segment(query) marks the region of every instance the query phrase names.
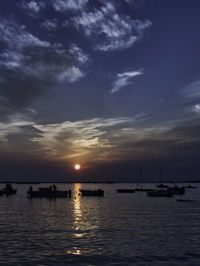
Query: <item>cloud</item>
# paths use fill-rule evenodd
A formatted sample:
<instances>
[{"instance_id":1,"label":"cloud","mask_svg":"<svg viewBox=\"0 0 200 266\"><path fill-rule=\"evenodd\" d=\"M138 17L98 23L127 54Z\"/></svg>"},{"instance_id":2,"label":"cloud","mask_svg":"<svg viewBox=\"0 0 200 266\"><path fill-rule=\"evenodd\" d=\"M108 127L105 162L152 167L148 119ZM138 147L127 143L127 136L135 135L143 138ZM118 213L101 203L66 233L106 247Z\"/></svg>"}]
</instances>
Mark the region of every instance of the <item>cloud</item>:
<instances>
[{"instance_id":1,"label":"cloud","mask_svg":"<svg viewBox=\"0 0 200 266\"><path fill-rule=\"evenodd\" d=\"M89 56L85 53L84 53L80 47L79 47L74 43L72 44L71 44L69 48L69 52L75 57L78 64L84 64L88 62L89 58Z\"/></svg>"},{"instance_id":2,"label":"cloud","mask_svg":"<svg viewBox=\"0 0 200 266\"><path fill-rule=\"evenodd\" d=\"M106 134L110 135L113 129L120 130L120 128L124 123L124 125L128 124L132 120L129 118L112 118L108 119L100 118L94 118L96 119L77 121L73 122L67 121L57 124L37 125L39 124L33 126L41 132L38 137L32 140L39 143L44 150L51 157L57 156L61 159L70 159L81 158L82 161L90 158L92 160L98 160L103 158L104 154L104 149L111 148L111 145L105 135ZM83 157L84 154L85 159Z\"/></svg>"},{"instance_id":3,"label":"cloud","mask_svg":"<svg viewBox=\"0 0 200 266\"><path fill-rule=\"evenodd\" d=\"M62 44L52 43L44 39L42 40L28 31L26 27L17 23L16 21L0 18L0 41L5 44L2 47L0 58L0 96L5 98L8 103L6 109L4 104L4 110L10 109L11 112L21 112L24 108L28 108L30 104L34 103L36 99L48 91L59 82L66 80L70 82L74 82L85 76L85 71L81 70L89 60L89 56L80 48L74 43L70 45L68 49L64 48ZM3 112L4 116L7 117L6 112Z\"/></svg>"},{"instance_id":4,"label":"cloud","mask_svg":"<svg viewBox=\"0 0 200 266\"><path fill-rule=\"evenodd\" d=\"M60 81L64 81L66 80L70 82L70 83L75 82L79 80L81 80L79 79L85 76L85 74L77 67L74 66L61 73L60 74L58 77L59 82Z\"/></svg>"},{"instance_id":5,"label":"cloud","mask_svg":"<svg viewBox=\"0 0 200 266\"><path fill-rule=\"evenodd\" d=\"M192 109L193 111L199 114L200 114L200 104L195 104Z\"/></svg>"},{"instance_id":6,"label":"cloud","mask_svg":"<svg viewBox=\"0 0 200 266\"><path fill-rule=\"evenodd\" d=\"M87 37L93 37L97 40L97 44L95 49L103 51L107 51L125 49L130 47L137 41L142 38L145 31L148 28L153 24L148 20L140 21L142 20L134 20L127 16L119 15L116 10L113 4L111 2L105 3L98 9L94 8L94 11L92 12L83 11L80 16L76 16L71 19L77 29L81 29Z\"/></svg>"},{"instance_id":7,"label":"cloud","mask_svg":"<svg viewBox=\"0 0 200 266\"><path fill-rule=\"evenodd\" d=\"M57 28L57 21L55 18L51 20L50 19L46 19L41 25L41 26L49 31L55 31Z\"/></svg>"},{"instance_id":8,"label":"cloud","mask_svg":"<svg viewBox=\"0 0 200 266\"><path fill-rule=\"evenodd\" d=\"M22 1L21 3L21 7L30 11L30 12L37 13L40 11L41 7L39 3L40 2L34 1L36 0L32 0L30 1Z\"/></svg>"},{"instance_id":9,"label":"cloud","mask_svg":"<svg viewBox=\"0 0 200 266\"><path fill-rule=\"evenodd\" d=\"M174 160L188 158L198 158L200 155L200 138L198 133L200 128L198 120L185 126L185 124L178 123L174 121L163 122L154 126L145 124L141 122L149 118L139 115L132 117L98 118L75 121L65 121L58 123L50 123L48 124L35 122L26 115L19 114L11 117L10 121L0 122L0 140L1 150L20 153L22 149L27 154L44 159L56 161L66 161L69 163L79 161L89 166L96 164L129 161L143 161Z\"/></svg>"},{"instance_id":10,"label":"cloud","mask_svg":"<svg viewBox=\"0 0 200 266\"><path fill-rule=\"evenodd\" d=\"M143 74L145 73L141 70L136 70L138 71L132 71L119 74L117 74L116 80L113 82L111 91L109 92L114 93L115 93L122 89L124 87L132 83L131 80L135 77Z\"/></svg>"},{"instance_id":11,"label":"cloud","mask_svg":"<svg viewBox=\"0 0 200 266\"><path fill-rule=\"evenodd\" d=\"M88 0L52 0L52 5L56 11L63 12L65 12L67 10L81 10L88 2Z\"/></svg>"},{"instance_id":12,"label":"cloud","mask_svg":"<svg viewBox=\"0 0 200 266\"><path fill-rule=\"evenodd\" d=\"M181 92L185 98L192 99L199 99L200 97L200 79L198 80L197 80L191 83L182 89Z\"/></svg>"},{"instance_id":13,"label":"cloud","mask_svg":"<svg viewBox=\"0 0 200 266\"><path fill-rule=\"evenodd\" d=\"M6 44L8 47L14 51L20 51L26 49L24 48L33 47L50 47L50 43L49 42L45 40L41 40L27 31L25 26L24 25L20 25L14 21L9 20L2 18L0 18L0 41Z\"/></svg>"}]
</instances>

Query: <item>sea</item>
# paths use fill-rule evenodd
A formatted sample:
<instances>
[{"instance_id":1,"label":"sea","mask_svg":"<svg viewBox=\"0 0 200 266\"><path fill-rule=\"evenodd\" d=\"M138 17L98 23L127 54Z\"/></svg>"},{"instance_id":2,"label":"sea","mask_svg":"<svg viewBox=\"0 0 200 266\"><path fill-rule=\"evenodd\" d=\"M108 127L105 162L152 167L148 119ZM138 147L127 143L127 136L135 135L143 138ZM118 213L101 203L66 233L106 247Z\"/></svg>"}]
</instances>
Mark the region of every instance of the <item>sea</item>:
<instances>
[{"instance_id":1,"label":"sea","mask_svg":"<svg viewBox=\"0 0 200 266\"><path fill-rule=\"evenodd\" d=\"M112 183L108 184L102 183L73 183L69 184L56 184L58 190L72 190L72 198L51 199L27 198L27 191L30 185L24 184L12 184L17 190L17 194L8 197L4 196L0 197L0 265L89 265L162 265L200 265L200 188L200 184L191 184L199 188L187 189L185 195L181 196L177 195L171 198L158 198L148 197L146 192L137 192L129 194L116 193L116 189L123 188L135 188L137 184L129 183ZM105 191L104 197L84 197L80 195L79 189L100 189ZM51 184L34 184L33 189L49 186ZM155 184L143 184L143 188L155 188ZM195 200L190 202L177 201L177 199ZM6 185L0 184L0 189ZM182 186L188 184L176 184Z\"/></svg>"}]
</instances>

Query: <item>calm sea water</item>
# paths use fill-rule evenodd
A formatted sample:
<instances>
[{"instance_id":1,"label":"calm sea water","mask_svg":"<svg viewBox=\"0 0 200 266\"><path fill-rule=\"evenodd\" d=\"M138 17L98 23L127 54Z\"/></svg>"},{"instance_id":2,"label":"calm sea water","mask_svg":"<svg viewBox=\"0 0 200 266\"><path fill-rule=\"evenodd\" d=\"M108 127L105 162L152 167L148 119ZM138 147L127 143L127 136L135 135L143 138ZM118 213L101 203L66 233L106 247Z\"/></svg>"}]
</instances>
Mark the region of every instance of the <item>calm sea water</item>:
<instances>
[{"instance_id":1,"label":"calm sea water","mask_svg":"<svg viewBox=\"0 0 200 266\"><path fill-rule=\"evenodd\" d=\"M14 185L18 190L17 195L6 197L0 197L0 265L126 265L200 265L200 189L188 189L185 195L171 198L153 198L147 197L145 192L137 192L133 194L118 194L115 188L135 188L134 184L78 184L57 184L58 189L71 189L74 193L72 198L52 200L44 199L26 199L26 192L29 185ZM88 197L82 197L77 193L80 188L96 189L101 188L105 190L104 198ZM189 199L196 199L196 202L177 202L176 198ZM34 189L48 184L33 185ZM142 186L151 187L156 185L150 183Z\"/></svg>"}]
</instances>

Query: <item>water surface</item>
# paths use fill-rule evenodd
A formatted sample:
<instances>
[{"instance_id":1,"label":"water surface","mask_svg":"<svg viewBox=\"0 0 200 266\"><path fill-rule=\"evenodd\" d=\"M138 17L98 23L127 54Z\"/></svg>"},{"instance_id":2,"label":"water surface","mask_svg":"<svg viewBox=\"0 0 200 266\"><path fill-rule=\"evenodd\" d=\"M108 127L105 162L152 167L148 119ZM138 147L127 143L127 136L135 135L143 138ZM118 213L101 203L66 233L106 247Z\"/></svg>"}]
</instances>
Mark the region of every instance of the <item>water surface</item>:
<instances>
[{"instance_id":1,"label":"water surface","mask_svg":"<svg viewBox=\"0 0 200 266\"><path fill-rule=\"evenodd\" d=\"M153 198L147 197L145 192L138 192L131 194L118 194L115 188L134 188L136 184L57 184L58 189L72 189L73 193L72 198L52 200L44 199L26 199L26 192L29 185L12 185L18 189L18 194L10 197L0 197L0 265L7 265L130 265L200 265L200 228L199 224L200 218L200 200L199 189L188 189L185 195L171 198ZM105 197L81 197L78 192L80 188L105 189ZM177 202L176 198L195 199L195 202ZM48 184L33 185L34 189ZM143 185L149 187L156 186L152 184Z\"/></svg>"}]
</instances>

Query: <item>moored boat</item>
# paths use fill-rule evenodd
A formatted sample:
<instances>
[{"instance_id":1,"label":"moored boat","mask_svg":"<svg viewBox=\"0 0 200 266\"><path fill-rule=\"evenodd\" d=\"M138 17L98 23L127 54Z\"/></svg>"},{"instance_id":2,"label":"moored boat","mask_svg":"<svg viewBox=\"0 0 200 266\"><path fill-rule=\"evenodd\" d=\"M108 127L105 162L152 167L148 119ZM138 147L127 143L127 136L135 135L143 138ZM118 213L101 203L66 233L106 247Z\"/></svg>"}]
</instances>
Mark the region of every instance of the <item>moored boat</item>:
<instances>
[{"instance_id":1,"label":"moored boat","mask_svg":"<svg viewBox=\"0 0 200 266\"><path fill-rule=\"evenodd\" d=\"M195 202L195 200L185 199L176 199L177 202Z\"/></svg>"},{"instance_id":2,"label":"moored boat","mask_svg":"<svg viewBox=\"0 0 200 266\"><path fill-rule=\"evenodd\" d=\"M135 189L117 189L115 190L119 193L134 193L135 191Z\"/></svg>"},{"instance_id":3,"label":"moored boat","mask_svg":"<svg viewBox=\"0 0 200 266\"><path fill-rule=\"evenodd\" d=\"M97 190L88 190L80 189L80 191L82 194L82 196L104 196L104 190L99 189Z\"/></svg>"},{"instance_id":4,"label":"moored boat","mask_svg":"<svg viewBox=\"0 0 200 266\"><path fill-rule=\"evenodd\" d=\"M168 187L167 191L168 191L175 195L181 195L185 194L185 188L183 187L173 186L175 187Z\"/></svg>"},{"instance_id":5,"label":"moored boat","mask_svg":"<svg viewBox=\"0 0 200 266\"><path fill-rule=\"evenodd\" d=\"M56 190L57 191L52 191L48 190L50 191L45 190L41 191L40 190L36 191L32 190L33 191L28 190L27 193L27 198L66 198L71 196L70 192L68 191L62 191Z\"/></svg>"},{"instance_id":6,"label":"moored boat","mask_svg":"<svg viewBox=\"0 0 200 266\"><path fill-rule=\"evenodd\" d=\"M164 183L160 183L158 186L157 184L157 188L168 188L170 186L166 185L162 184Z\"/></svg>"},{"instance_id":7,"label":"moored boat","mask_svg":"<svg viewBox=\"0 0 200 266\"><path fill-rule=\"evenodd\" d=\"M6 195L7 196L9 196L17 193L17 190L15 189L13 189L12 185L7 183L5 188L2 189L2 193Z\"/></svg>"},{"instance_id":8,"label":"moored boat","mask_svg":"<svg viewBox=\"0 0 200 266\"><path fill-rule=\"evenodd\" d=\"M172 197L173 195L174 194L170 191L166 190L150 190L152 191L147 191L147 196L154 197Z\"/></svg>"}]
</instances>

